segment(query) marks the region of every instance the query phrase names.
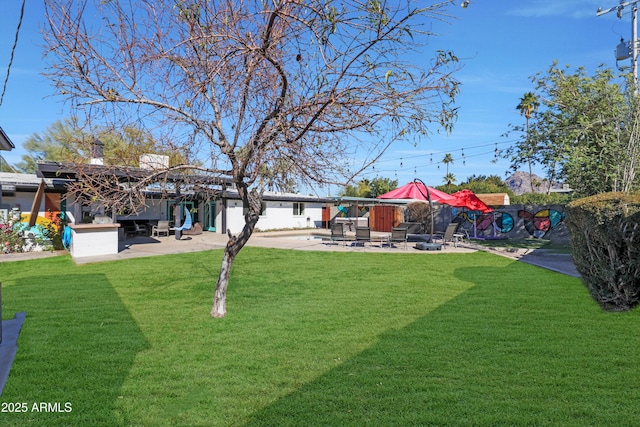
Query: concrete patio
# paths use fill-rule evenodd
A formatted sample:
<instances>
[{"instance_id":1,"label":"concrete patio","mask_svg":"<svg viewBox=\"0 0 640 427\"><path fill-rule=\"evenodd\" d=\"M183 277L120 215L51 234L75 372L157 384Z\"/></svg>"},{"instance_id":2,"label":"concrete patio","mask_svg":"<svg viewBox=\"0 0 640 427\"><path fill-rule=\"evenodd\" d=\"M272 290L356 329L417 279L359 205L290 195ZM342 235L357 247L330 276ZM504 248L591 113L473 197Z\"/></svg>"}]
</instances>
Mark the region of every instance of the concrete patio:
<instances>
[{"instance_id":1,"label":"concrete patio","mask_svg":"<svg viewBox=\"0 0 640 427\"><path fill-rule=\"evenodd\" d=\"M402 244L391 247L387 244L380 245L379 239L386 237L389 233L372 233L373 243L364 245L349 241L345 242L330 242L330 230L304 230L300 231L262 232L254 233L246 246L282 249L299 250L327 251L393 253L431 253L456 252L463 253L476 251L476 249L468 247L463 244L456 248L452 245L444 245L442 251L421 251L413 248L414 243L409 242L406 250ZM183 236L179 241L172 235L168 237L159 237L135 236L120 243L119 253L115 255L78 258L74 259L77 264L110 260L178 253L193 252L224 248L228 240L228 236L218 233L205 233L198 235ZM353 232L346 235L352 237Z\"/></svg>"}]
</instances>

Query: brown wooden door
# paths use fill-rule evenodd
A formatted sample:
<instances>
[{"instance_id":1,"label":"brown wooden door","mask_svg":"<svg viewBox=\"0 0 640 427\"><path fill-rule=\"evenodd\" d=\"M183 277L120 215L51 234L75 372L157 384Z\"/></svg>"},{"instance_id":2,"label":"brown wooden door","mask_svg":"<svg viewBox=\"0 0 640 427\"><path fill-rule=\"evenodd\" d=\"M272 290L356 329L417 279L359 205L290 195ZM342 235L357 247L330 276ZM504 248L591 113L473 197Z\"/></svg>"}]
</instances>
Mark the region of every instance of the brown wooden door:
<instances>
[{"instance_id":1,"label":"brown wooden door","mask_svg":"<svg viewBox=\"0 0 640 427\"><path fill-rule=\"evenodd\" d=\"M372 229L376 231L391 232L392 230L395 217L395 206L373 206L372 209L374 212L372 220L373 224Z\"/></svg>"},{"instance_id":2,"label":"brown wooden door","mask_svg":"<svg viewBox=\"0 0 640 427\"><path fill-rule=\"evenodd\" d=\"M322 227L325 228L330 228L331 214L330 207L329 205L326 205L322 206Z\"/></svg>"}]
</instances>

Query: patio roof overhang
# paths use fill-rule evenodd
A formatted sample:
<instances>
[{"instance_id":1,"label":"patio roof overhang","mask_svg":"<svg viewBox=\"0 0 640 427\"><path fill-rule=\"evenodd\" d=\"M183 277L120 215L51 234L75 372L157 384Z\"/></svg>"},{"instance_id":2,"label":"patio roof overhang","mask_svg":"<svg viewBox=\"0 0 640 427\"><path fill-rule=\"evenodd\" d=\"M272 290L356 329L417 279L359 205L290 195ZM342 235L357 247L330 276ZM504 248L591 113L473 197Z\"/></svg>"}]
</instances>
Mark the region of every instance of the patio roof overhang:
<instances>
[{"instance_id":1,"label":"patio roof overhang","mask_svg":"<svg viewBox=\"0 0 640 427\"><path fill-rule=\"evenodd\" d=\"M44 178L54 178L64 180L80 180L82 175L93 176L108 176L120 182L127 182L144 180L152 176L154 171L147 169L135 167L121 166L114 166L91 164L78 165L71 163L61 162L41 161L37 163L38 168L37 175ZM233 185L233 181L228 178L199 174L189 174L167 173L159 176L157 181L164 181L173 183L182 182L187 182L191 185L219 185L224 187Z\"/></svg>"},{"instance_id":2,"label":"patio roof overhang","mask_svg":"<svg viewBox=\"0 0 640 427\"><path fill-rule=\"evenodd\" d=\"M18 191L35 192L39 186L42 179L34 174L26 174L16 173L0 172L0 183L2 187L2 193L5 195L13 194ZM65 189L59 181L52 179L44 179L47 191L59 192Z\"/></svg>"},{"instance_id":3,"label":"patio roof overhang","mask_svg":"<svg viewBox=\"0 0 640 427\"><path fill-rule=\"evenodd\" d=\"M16 147L15 146L9 138L1 127L0 128L0 150L2 150L9 151Z\"/></svg>"},{"instance_id":4,"label":"patio roof overhang","mask_svg":"<svg viewBox=\"0 0 640 427\"><path fill-rule=\"evenodd\" d=\"M362 206L369 205L405 205L414 202L418 201L423 202L422 200L410 199L383 199L373 198L355 197L337 196L330 199L335 203L348 203L362 205Z\"/></svg>"}]
</instances>

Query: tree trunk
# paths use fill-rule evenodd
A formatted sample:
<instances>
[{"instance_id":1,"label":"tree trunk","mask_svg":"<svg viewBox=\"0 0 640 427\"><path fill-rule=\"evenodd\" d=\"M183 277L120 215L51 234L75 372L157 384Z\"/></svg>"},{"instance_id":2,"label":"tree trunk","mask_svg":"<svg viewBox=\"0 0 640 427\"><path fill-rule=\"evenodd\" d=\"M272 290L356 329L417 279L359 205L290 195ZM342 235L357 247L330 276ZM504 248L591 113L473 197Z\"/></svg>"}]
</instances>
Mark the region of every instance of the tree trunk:
<instances>
[{"instance_id":1,"label":"tree trunk","mask_svg":"<svg viewBox=\"0 0 640 427\"><path fill-rule=\"evenodd\" d=\"M211 313L211 317L220 318L225 317L226 313L226 294L230 272L234 260L237 253L233 253L227 244L216 286Z\"/></svg>"},{"instance_id":2,"label":"tree trunk","mask_svg":"<svg viewBox=\"0 0 640 427\"><path fill-rule=\"evenodd\" d=\"M226 296L230 272L236 256L245 245L251 236L258 221L262 197L254 192L250 195L246 192L246 188L239 191L243 196L246 194L246 203L249 207L245 219L245 224L241 232L234 237L229 230L227 231L229 239L226 245L221 267L216 286L211 313L211 317L221 318L226 316Z\"/></svg>"},{"instance_id":3,"label":"tree trunk","mask_svg":"<svg viewBox=\"0 0 640 427\"><path fill-rule=\"evenodd\" d=\"M529 176L531 189L532 193L535 193L533 179L531 156L533 155L533 150L531 146L530 147L529 136L529 115L525 115L526 121L526 143L527 149L528 159Z\"/></svg>"},{"instance_id":4,"label":"tree trunk","mask_svg":"<svg viewBox=\"0 0 640 427\"><path fill-rule=\"evenodd\" d=\"M533 176L532 169L531 159L530 156L528 160L529 172L530 184L532 193L535 193Z\"/></svg>"}]
</instances>

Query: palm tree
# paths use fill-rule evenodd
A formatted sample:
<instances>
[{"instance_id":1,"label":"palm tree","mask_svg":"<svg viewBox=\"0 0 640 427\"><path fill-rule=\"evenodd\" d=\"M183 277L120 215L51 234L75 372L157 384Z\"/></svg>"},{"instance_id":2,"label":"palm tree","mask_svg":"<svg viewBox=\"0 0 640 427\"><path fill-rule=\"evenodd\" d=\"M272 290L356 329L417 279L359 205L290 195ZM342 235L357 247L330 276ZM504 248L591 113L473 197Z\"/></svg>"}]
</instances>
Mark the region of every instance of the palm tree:
<instances>
[{"instance_id":1,"label":"palm tree","mask_svg":"<svg viewBox=\"0 0 640 427\"><path fill-rule=\"evenodd\" d=\"M533 114L537 109L540 104L535 94L531 92L528 92L524 94L516 108L526 118L526 154L528 158L529 173L532 193L534 190L532 168L532 163L533 147L530 146L529 137L529 121Z\"/></svg>"},{"instance_id":2,"label":"palm tree","mask_svg":"<svg viewBox=\"0 0 640 427\"><path fill-rule=\"evenodd\" d=\"M448 192L451 185L452 184L454 184L458 181L453 173L447 173L443 179L447 186L447 190Z\"/></svg>"},{"instance_id":3,"label":"palm tree","mask_svg":"<svg viewBox=\"0 0 640 427\"><path fill-rule=\"evenodd\" d=\"M449 153L447 153L442 161L446 166L446 174L444 178L445 183L447 183L447 188L448 190L450 185L452 181L450 178L454 175L449 173L449 164L454 162L452 155ZM452 180L455 181L455 178Z\"/></svg>"}]
</instances>

